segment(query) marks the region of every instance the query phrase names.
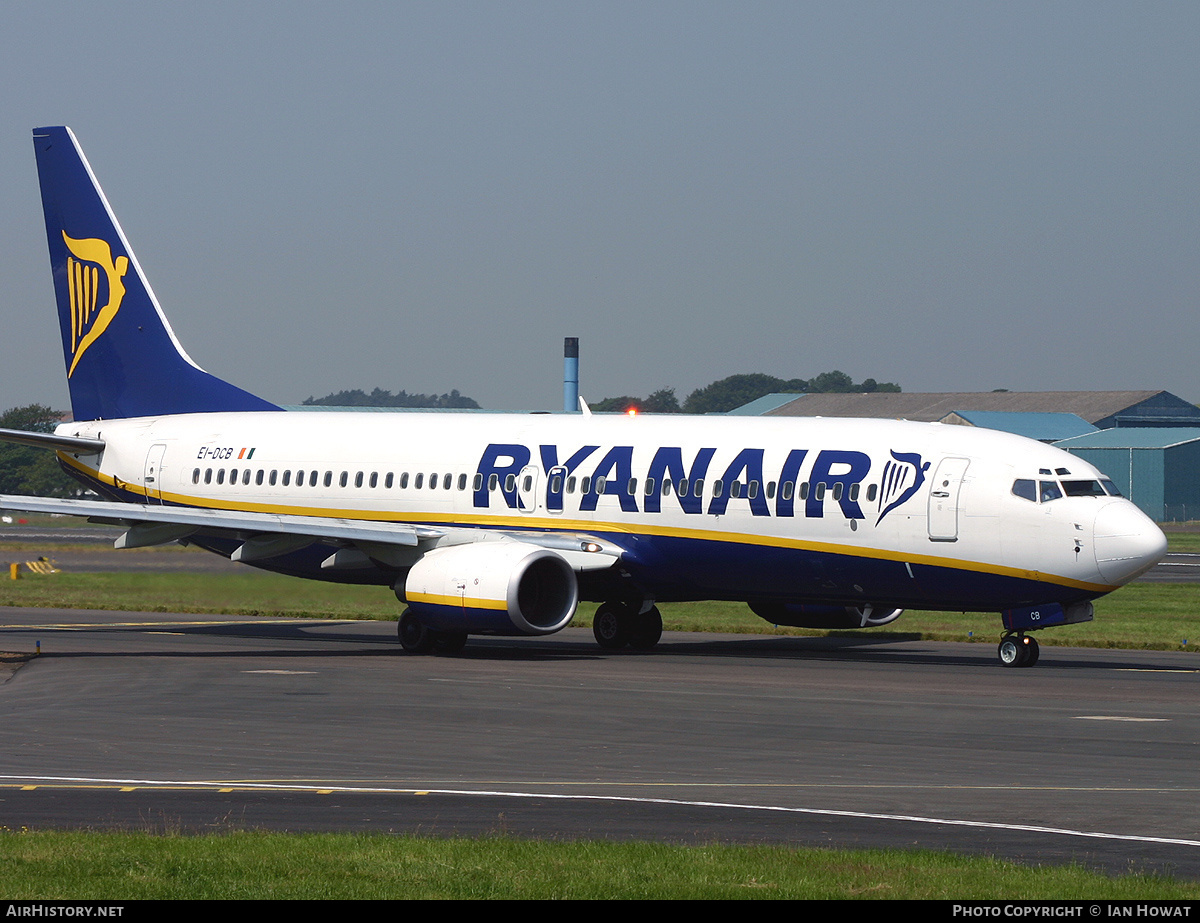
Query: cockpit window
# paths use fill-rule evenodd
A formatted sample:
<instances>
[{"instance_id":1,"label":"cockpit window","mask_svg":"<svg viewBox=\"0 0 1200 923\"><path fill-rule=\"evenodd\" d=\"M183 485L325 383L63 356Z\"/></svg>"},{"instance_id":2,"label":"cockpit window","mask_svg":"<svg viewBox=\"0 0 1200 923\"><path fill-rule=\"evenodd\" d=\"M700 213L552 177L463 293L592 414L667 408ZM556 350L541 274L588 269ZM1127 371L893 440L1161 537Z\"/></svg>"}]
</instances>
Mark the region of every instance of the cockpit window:
<instances>
[{"instance_id":1,"label":"cockpit window","mask_svg":"<svg viewBox=\"0 0 1200 923\"><path fill-rule=\"evenodd\" d=\"M1122 496L1119 490L1112 481L1107 479L1092 480L1076 479L1059 481L1049 480L1016 479L1013 484L1012 494L1032 502L1048 502L1064 497L1102 497L1109 496L1118 497Z\"/></svg>"},{"instance_id":2,"label":"cockpit window","mask_svg":"<svg viewBox=\"0 0 1200 923\"><path fill-rule=\"evenodd\" d=\"M1098 480L1063 480L1062 485L1065 494L1069 497L1102 497L1107 495Z\"/></svg>"}]
</instances>

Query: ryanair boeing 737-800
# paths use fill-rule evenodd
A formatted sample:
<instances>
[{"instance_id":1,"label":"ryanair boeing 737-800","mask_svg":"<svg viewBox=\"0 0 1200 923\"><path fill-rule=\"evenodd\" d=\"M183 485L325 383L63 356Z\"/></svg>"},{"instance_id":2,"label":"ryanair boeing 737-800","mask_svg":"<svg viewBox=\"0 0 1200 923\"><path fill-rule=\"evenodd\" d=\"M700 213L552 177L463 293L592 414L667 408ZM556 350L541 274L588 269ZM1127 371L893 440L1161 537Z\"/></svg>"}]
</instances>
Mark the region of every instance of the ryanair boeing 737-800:
<instances>
[{"instance_id":1,"label":"ryanair boeing 737-800","mask_svg":"<svg viewBox=\"0 0 1200 923\"><path fill-rule=\"evenodd\" d=\"M861 629L890 623L906 608L998 612L1005 627L998 654L1007 666L1032 665L1039 653L1031 631L1092 618L1092 600L1132 580L1159 561L1167 546L1162 532L1097 469L1064 451L1006 433L966 427L879 420L598 415L480 415L379 413L291 413L201 370L179 344L71 130L54 126L33 132L74 421L47 435L6 431L1 438L53 448L65 469L105 499L97 502L0 496L0 507L77 515L123 525L118 548L182 541L264 569L310 578L391 587L406 607L399 621L399 640L407 651L455 651L473 634L541 635L567 626L581 598L601 602L593 628L603 648L651 648L662 632L658 601L737 600L773 624Z\"/></svg>"}]
</instances>

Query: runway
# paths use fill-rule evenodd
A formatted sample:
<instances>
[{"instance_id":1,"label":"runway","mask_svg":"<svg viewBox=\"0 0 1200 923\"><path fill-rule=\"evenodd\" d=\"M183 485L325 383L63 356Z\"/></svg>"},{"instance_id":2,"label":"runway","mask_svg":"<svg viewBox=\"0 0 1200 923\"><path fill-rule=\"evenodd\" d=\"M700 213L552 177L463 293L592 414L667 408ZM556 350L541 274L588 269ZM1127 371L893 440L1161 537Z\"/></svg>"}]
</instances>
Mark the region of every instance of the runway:
<instances>
[{"instance_id":1,"label":"runway","mask_svg":"<svg viewBox=\"0 0 1200 923\"><path fill-rule=\"evenodd\" d=\"M460 657L414 657L398 651L393 623L226 619L206 616L0 609L0 650L43 651L0 686L0 823L12 829L75 826L200 830L252 827L620 838L837 846L914 846L998 855L1029 863L1080 861L1115 872L1148 868L1200 879L1200 718L1196 710L1200 665L1191 654L1046 648L1035 670L999 667L993 645L669 633L652 654L604 654L580 628L543 639L473 639Z\"/></svg>"}]
</instances>

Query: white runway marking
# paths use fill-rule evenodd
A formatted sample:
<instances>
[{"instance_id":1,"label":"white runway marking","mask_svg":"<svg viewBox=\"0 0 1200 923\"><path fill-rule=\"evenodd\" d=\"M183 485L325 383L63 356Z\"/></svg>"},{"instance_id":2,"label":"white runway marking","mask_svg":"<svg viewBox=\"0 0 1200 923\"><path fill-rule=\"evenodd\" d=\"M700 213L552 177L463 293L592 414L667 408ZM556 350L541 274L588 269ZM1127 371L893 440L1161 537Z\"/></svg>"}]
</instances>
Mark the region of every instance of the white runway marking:
<instances>
[{"instance_id":1,"label":"white runway marking","mask_svg":"<svg viewBox=\"0 0 1200 923\"><path fill-rule=\"evenodd\" d=\"M909 815L740 803L643 797L442 788L423 788L242 782L225 780L183 781L72 777L44 777L0 775L0 779L28 789L39 785L113 786L125 791L146 788L210 789L216 791L299 791L327 793L404 794L502 797L507 798L634 803L729 809L904 822L1038 833L1119 841L1200 847L1200 840L1121 834L1022 824L1015 824Z\"/></svg>"}]
</instances>

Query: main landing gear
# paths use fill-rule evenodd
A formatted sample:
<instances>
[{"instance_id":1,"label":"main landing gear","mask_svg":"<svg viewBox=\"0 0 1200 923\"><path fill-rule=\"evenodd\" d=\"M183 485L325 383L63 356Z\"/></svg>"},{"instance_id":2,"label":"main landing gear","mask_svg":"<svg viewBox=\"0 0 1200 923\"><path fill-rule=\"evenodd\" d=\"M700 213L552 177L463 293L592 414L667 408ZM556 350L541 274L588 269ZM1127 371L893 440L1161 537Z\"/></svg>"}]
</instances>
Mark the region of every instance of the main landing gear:
<instances>
[{"instance_id":1,"label":"main landing gear","mask_svg":"<svg viewBox=\"0 0 1200 923\"><path fill-rule=\"evenodd\" d=\"M417 619L410 609L405 609L398 622L398 636L400 644L406 652L421 654L427 653L454 654L461 652L467 641L467 633L455 631L436 631L428 628Z\"/></svg>"},{"instance_id":2,"label":"main landing gear","mask_svg":"<svg viewBox=\"0 0 1200 923\"><path fill-rule=\"evenodd\" d=\"M1038 642L1032 637L1021 632L1008 632L1003 636L998 648L998 656L1001 663L1007 667L1031 667L1037 663L1040 654Z\"/></svg>"},{"instance_id":3,"label":"main landing gear","mask_svg":"<svg viewBox=\"0 0 1200 923\"><path fill-rule=\"evenodd\" d=\"M598 608L593 620L593 631L596 641L603 649L612 651L621 650L627 646L635 650L650 650L657 644L662 634L662 617L656 606L651 606L643 613L637 607L620 603L606 602Z\"/></svg>"}]
</instances>

